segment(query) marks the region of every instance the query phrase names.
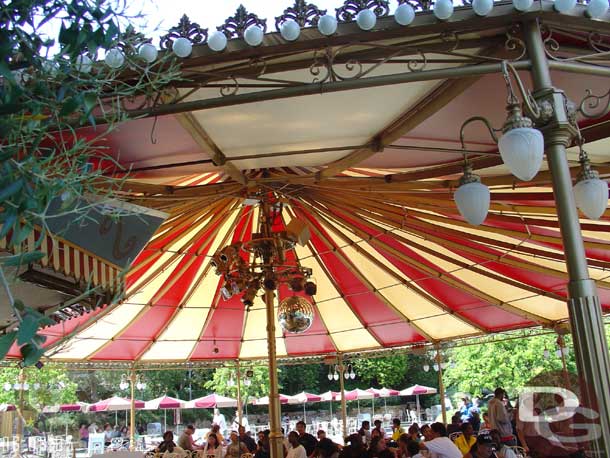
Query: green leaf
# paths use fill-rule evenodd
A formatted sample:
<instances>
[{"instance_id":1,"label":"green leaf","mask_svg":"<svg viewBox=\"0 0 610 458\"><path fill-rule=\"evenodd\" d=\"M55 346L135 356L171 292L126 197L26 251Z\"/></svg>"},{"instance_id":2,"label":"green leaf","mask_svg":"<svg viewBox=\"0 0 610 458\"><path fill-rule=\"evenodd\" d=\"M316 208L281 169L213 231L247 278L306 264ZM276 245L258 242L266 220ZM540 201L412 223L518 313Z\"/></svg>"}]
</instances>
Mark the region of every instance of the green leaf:
<instances>
[{"instance_id":1,"label":"green leaf","mask_svg":"<svg viewBox=\"0 0 610 458\"><path fill-rule=\"evenodd\" d=\"M17 216L15 210L7 212L7 213L3 223L2 228L0 228L0 239L4 238L7 234L13 227L15 223L17 220Z\"/></svg>"},{"instance_id":2,"label":"green leaf","mask_svg":"<svg viewBox=\"0 0 610 458\"><path fill-rule=\"evenodd\" d=\"M8 199L15 194L20 191L23 186L23 178L19 178L19 179L13 182L6 187L0 191L0 203Z\"/></svg>"},{"instance_id":3,"label":"green leaf","mask_svg":"<svg viewBox=\"0 0 610 458\"><path fill-rule=\"evenodd\" d=\"M25 310L25 306L23 302L19 299L15 299L13 305L14 308L21 312L22 312Z\"/></svg>"},{"instance_id":4,"label":"green leaf","mask_svg":"<svg viewBox=\"0 0 610 458\"><path fill-rule=\"evenodd\" d=\"M17 337L17 341L18 345L22 345L26 343L31 341L36 334L39 326L39 318L26 312L20 324Z\"/></svg>"},{"instance_id":5,"label":"green leaf","mask_svg":"<svg viewBox=\"0 0 610 458\"><path fill-rule=\"evenodd\" d=\"M69 97L64 102L60 111L59 116L65 116L69 115L73 113L78 109L79 105L77 100L73 97Z\"/></svg>"},{"instance_id":6,"label":"green leaf","mask_svg":"<svg viewBox=\"0 0 610 458\"><path fill-rule=\"evenodd\" d=\"M44 353L44 348L40 348L36 346L30 344L26 344L20 348L21 354L23 358L23 364L26 366L31 366L37 363Z\"/></svg>"},{"instance_id":7,"label":"green leaf","mask_svg":"<svg viewBox=\"0 0 610 458\"><path fill-rule=\"evenodd\" d=\"M0 359L4 359L4 358L10 349L14 342L17 335L17 331L12 331L1 336L0 337Z\"/></svg>"}]
</instances>

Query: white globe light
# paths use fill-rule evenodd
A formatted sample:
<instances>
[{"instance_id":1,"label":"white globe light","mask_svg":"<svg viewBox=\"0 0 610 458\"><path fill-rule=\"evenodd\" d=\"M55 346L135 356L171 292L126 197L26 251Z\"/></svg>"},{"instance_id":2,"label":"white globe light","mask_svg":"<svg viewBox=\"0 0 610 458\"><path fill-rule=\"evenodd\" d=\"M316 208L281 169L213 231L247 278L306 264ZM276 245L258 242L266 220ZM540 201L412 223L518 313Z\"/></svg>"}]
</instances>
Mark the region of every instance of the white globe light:
<instances>
[{"instance_id":1,"label":"white globe light","mask_svg":"<svg viewBox=\"0 0 610 458\"><path fill-rule=\"evenodd\" d=\"M513 0L513 7L518 11L523 12L527 11L531 8L533 4L533 0Z\"/></svg>"},{"instance_id":2,"label":"white globe light","mask_svg":"<svg viewBox=\"0 0 610 458\"><path fill-rule=\"evenodd\" d=\"M118 69L123 65L124 61L124 56L120 49L116 48L111 48L106 54L105 58L105 62L110 68L114 69Z\"/></svg>"},{"instance_id":3,"label":"white globe light","mask_svg":"<svg viewBox=\"0 0 610 458\"><path fill-rule=\"evenodd\" d=\"M328 376L328 380L331 381L333 380L333 373L332 375L329 371L327 378Z\"/></svg>"},{"instance_id":4,"label":"white globe light","mask_svg":"<svg viewBox=\"0 0 610 458\"><path fill-rule=\"evenodd\" d=\"M172 45L172 49L175 54L179 57L184 58L188 57L192 51L192 43L188 38L180 37L174 41Z\"/></svg>"},{"instance_id":5,"label":"white globe light","mask_svg":"<svg viewBox=\"0 0 610 458\"><path fill-rule=\"evenodd\" d=\"M607 13L609 6L608 0L591 0L587 6L586 15L591 18L598 19L604 17Z\"/></svg>"},{"instance_id":6,"label":"white globe light","mask_svg":"<svg viewBox=\"0 0 610 458\"><path fill-rule=\"evenodd\" d=\"M79 72L84 73L88 73L91 71L92 67L92 60L87 56L85 55L81 55L76 58L76 68Z\"/></svg>"},{"instance_id":7,"label":"white globe light","mask_svg":"<svg viewBox=\"0 0 610 458\"><path fill-rule=\"evenodd\" d=\"M154 62L157 58L158 54L158 50L153 44L149 43L144 43L139 47L138 53L139 57L148 63Z\"/></svg>"},{"instance_id":8,"label":"white globe light","mask_svg":"<svg viewBox=\"0 0 610 458\"><path fill-rule=\"evenodd\" d=\"M327 36L333 35L337 29L337 20L333 15L327 14L319 18L318 25L318 29L321 34Z\"/></svg>"},{"instance_id":9,"label":"white globe light","mask_svg":"<svg viewBox=\"0 0 610 458\"><path fill-rule=\"evenodd\" d=\"M10 391L12 388L12 384L9 382L5 382L3 387L4 387L5 392L6 391Z\"/></svg>"},{"instance_id":10,"label":"white globe light","mask_svg":"<svg viewBox=\"0 0 610 458\"><path fill-rule=\"evenodd\" d=\"M565 13L568 12L573 9L576 5L576 0L555 0L554 5L555 10L561 13Z\"/></svg>"},{"instance_id":11,"label":"white globe light","mask_svg":"<svg viewBox=\"0 0 610 458\"><path fill-rule=\"evenodd\" d=\"M498 144L501 157L504 163L509 169L513 175L523 181L529 181L536 176L541 167L544 151L544 140L542 134L539 130L528 127L519 127L507 131L500 139Z\"/></svg>"},{"instance_id":12,"label":"white globe light","mask_svg":"<svg viewBox=\"0 0 610 458\"><path fill-rule=\"evenodd\" d=\"M440 20L446 20L450 18L453 13L454 9L453 2L450 0L436 0L434 7L434 15Z\"/></svg>"},{"instance_id":13,"label":"white globe light","mask_svg":"<svg viewBox=\"0 0 610 458\"><path fill-rule=\"evenodd\" d=\"M394 18L397 23L404 26L411 24L415 17L415 12L412 6L407 3L403 3L397 7L394 14Z\"/></svg>"},{"instance_id":14,"label":"white globe light","mask_svg":"<svg viewBox=\"0 0 610 458\"><path fill-rule=\"evenodd\" d=\"M454 194L454 199L461 215L471 224L477 226L483 223L488 213L490 202L490 192L488 187L478 181L464 184L457 189Z\"/></svg>"},{"instance_id":15,"label":"white globe light","mask_svg":"<svg viewBox=\"0 0 610 458\"><path fill-rule=\"evenodd\" d=\"M428 372L430 370L430 366L428 364L424 364L423 367L424 372Z\"/></svg>"},{"instance_id":16,"label":"white globe light","mask_svg":"<svg viewBox=\"0 0 610 458\"><path fill-rule=\"evenodd\" d=\"M119 388L122 390L123 390L127 389L129 385L128 383L123 381L124 382L120 382Z\"/></svg>"},{"instance_id":17,"label":"white globe light","mask_svg":"<svg viewBox=\"0 0 610 458\"><path fill-rule=\"evenodd\" d=\"M253 46L253 47L258 46L262 43L264 35L262 28L257 25L251 25L245 30L244 35L244 39L248 45Z\"/></svg>"},{"instance_id":18,"label":"white globe light","mask_svg":"<svg viewBox=\"0 0 610 458\"><path fill-rule=\"evenodd\" d=\"M283 38L288 41L293 41L299 38L301 30L299 25L296 21L289 19L282 24L280 28L280 33Z\"/></svg>"},{"instance_id":19,"label":"white globe light","mask_svg":"<svg viewBox=\"0 0 610 458\"><path fill-rule=\"evenodd\" d=\"M215 52L219 52L224 50L227 44L227 38L224 33L220 31L215 31L217 32L212 33L208 39L207 43L209 48Z\"/></svg>"},{"instance_id":20,"label":"white globe light","mask_svg":"<svg viewBox=\"0 0 610 458\"><path fill-rule=\"evenodd\" d=\"M486 16L492 11L493 7L493 0L473 0L472 5L474 12L479 16Z\"/></svg>"},{"instance_id":21,"label":"white globe light","mask_svg":"<svg viewBox=\"0 0 610 458\"><path fill-rule=\"evenodd\" d=\"M374 12L368 9L364 9L357 14L356 21L360 29L365 30L370 30L374 27L376 23L377 17Z\"/></svg>"},{"instance_id":22,"label":"white globe light","mask_svg":"<svg viewBox=\"0 0 610 458\"><path fill-rule=\"evenodd\" d=\"M336 381L339 380L339 375L336 371L333 375L333 379Z\"/></svg>"},{"instance_id":23,"label":"white globe light","mask_svg":"<svg viewBox=\"0 0 610 458\"><path fill-rule=\"evenodd\" d=\"M587 218L594 220L600 219L607 207L609 195L608 187L608 183L598 178L592 178L579 181L575 184L573 189L576 203L577 206Z\"/></svg>"}]
</instances>

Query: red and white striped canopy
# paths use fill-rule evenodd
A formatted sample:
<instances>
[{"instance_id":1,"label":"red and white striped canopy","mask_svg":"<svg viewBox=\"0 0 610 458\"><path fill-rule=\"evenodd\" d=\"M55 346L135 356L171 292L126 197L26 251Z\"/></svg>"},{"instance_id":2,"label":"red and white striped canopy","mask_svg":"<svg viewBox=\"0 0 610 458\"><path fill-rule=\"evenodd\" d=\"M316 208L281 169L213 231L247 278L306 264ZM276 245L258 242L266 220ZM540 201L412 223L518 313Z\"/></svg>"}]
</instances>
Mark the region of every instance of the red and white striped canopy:
<instances>
[{"instance_id":1,"label":"red and white striped canopy","mask_svg":"<svg viewBox=\"0 0 610 458\"><path fill-rule=\"evenodd\" d=\"M434 394L438 391L434 388L419 385L415 385L402 390L398 393L402 396L413 396L417 395Z\"/></svg>"},{"instance_id":2,"label":"red and white striped canopy","mask_svg":"<svg viewBox=\"0 0 610 458\"><path fill-rule=\"evenodd\" d=\"M184 408L188 402L183 400L164 395L164 396L159 397L145 402L145 409L148 410L171 409Z\"/></svg>"},{"instance_id":3,"label":"red and white striped canopy","mask_svg":"<svg viewBox=\"0 0 610 458\"><path fill-rule=\"evenodd\" d=\"M452 18L453 30L469 31L448 39L446 23L431 21L428 12L419 14L407 31L388 17L375 32L363 32L352 24L339 24L338 34L323 38L313 26L294 43L284 42L279 34L268 36L257 49L245 49L242 42L216 54L201 43L192 52L199 57L182 61L185 78L165 92L185 101L163 115L128 121L104 138L104 150L131 171L121 198L170 214L130 269L124 301L47 329L48 357L54 361L173 363L267 359L266 310L260 296L248 312L237 295L225 302L219 293L221 282L208 261L217 250L232 242L249 240L260 224L260 211L249 198L254 192L269 193L282 208L273 219L274 230L281 230L295 217L309 225L311 239L287 253L287 263L312 269L318 292L311 300L316 314L311 328L300 334L275 331L278 358L346 353L434 343L535 326L553 327L567 321L566 290L568 279L548 167L545 163L532 181L523 183L510 174L483 124L469 125L465 140L471 166L491 192L489 215L481 226L471 226L460 215L452 198L464 169L460 125L472 116L484 116L495 127L506 121L504 79L500 73L471 73L474 68L497 59L502 44L522 40L514 37L515 12L511 4L495 4L493 21L482 19L469 9ZM565 47L561 60L590 54L591 39L583 30L597 30L604 22L585 19L585 5L576 5L577 24L554 10L552 2L543 1L527 14L528 20L542 15L546 27L555 28L553 42ZM610 311L610 211L600 221L582 220L586 258L604 310ZM608 113L594 120L577 116L591 161L604 180L610 175ZM565 65L552 71L553 84L577 105L587 93L606 94L608 77L580 73L576 78ZM83 267L100 276L98 284L108 283L109 270L65 250L49 257L49 265L72 272ZM344 64L360 73L329 92L337 75L346 75ZM573 179L579 173L577 146L567 150ZM328 82L320 81L321 47L326 48ZM292 293L282 285L277 292L276 305ZM234 94L220 93L207 83L236 89ZM444 76L461 67L468 78ZM281 89L270 89L269 82L280 83ZM303 92L291 98L293 86Z\"/></svg>"},{"instance_id":4,"label":"red and white striped canopy","mask_svg":"<svg viewBox=\"0 0 610 458\"><path fill-rule=\"evenodd\" d=\"M399 390L390 389L385 387L380 389L370 388L365 391L367 391L376 394L383 398L387 397L391 397L398 396L400 392Z\"/></svg>"}]
</instances>

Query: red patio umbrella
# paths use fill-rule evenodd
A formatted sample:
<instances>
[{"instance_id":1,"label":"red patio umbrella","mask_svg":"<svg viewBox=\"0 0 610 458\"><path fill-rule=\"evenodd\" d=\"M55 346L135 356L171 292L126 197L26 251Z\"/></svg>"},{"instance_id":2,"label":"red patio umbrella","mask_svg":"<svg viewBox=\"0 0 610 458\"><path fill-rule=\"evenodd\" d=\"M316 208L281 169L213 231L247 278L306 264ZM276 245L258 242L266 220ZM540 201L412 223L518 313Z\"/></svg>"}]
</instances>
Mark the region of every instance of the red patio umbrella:
<instances>
[{"instance_id":1,"label":"red patio umbrella","mask_svg":"<svg viewBox=\"0 0 610 458\"><path fill-rule=\"evenodd\" d=\"M379 394L371 392L357 388L350 391L345 392L345 397L346 401L352 401L356 400L358 403L358 415L360 415L360 411L359 400L372 400L375 398L380 397Z\"/></svg>"},{"instance_id":2,"label":"red patio umbrella","mask_svg":"<svg viewBox=\"0 0 610 458\"><path fill-rule=\"evenodd\" d=\"M259 398L252 401L253 406L254 405L268 405L269 403L269 399L268 395L263 397ZM291 396L286 395L282 394L279 394L280 405L281 404L288 404L290 400Z\"/></svg>"},{"instance_id":3,"label":"red patio umbrella","mask_svg":"<svg viewBox=\"0 0 610 458\"><path fill-rule=\"evenodd\" d=\"M104 400L99 401L89 406L89 412L104 412L108 411L131 410L131 399L119 397L115 396ZM146 408L144 401L139 400L135 400L135 409L137 410Z\"/></svg>"},{"instance_id":4,"label":"red patio umbrella","mask_svg":"<svg viewBox=\"0 0 610 458\"><path fill-rule=\"evenodd\" d=\"M384 387L384 388L380 389L370 388L366 390L366 391L377 394L381 397L384 398L384 410L387 414L387 410L386 399L388 397L396 396L400 395L398 390L390 389ZM374 413L374 402L373 404L373 415Z\"/></svg>"},{"instance_id":5,"label":"red patio umbrella","mask_svg":"<svg viewBox=\"0 0 610 458\"><path fill-rule=\"evenodd\" d=\"M16 406L12 404L8 404L2 403L4 404L0 404L0 412L16 411Z\"/></svg>"},{"instance_id":6,"label":"red patio umbrella","mask_svg":"<svg viewBox=\"0 0 610 458\"><path fill-rule=\"evenodd\" d=\"M291 396L288 402L290 404L303 404L303 408L304 420L306 423L306 403L313 402L318 402L322 401L322 396L309 393L304 391L298 394Z\"/></svg>"},{"instance_id":7,"label":"red patio umbrella","mask_svg":"<svg viewBox=\"0 0 610 458\"><path fill-rule=\"evenodd\" d=\"M222 396L214 393L212 394L195 399L186 403L186 408L214 408L233 407L237 407L237 400L233 398Z\"/></svg>"},{"instance_id":8,"label":"red patio umbrella","mask_svg":"<svg viewBox=\"0 0 610 458\"><path fill-rule=\"evenodd\" d=\"M182 400L165 395L158 398L153 399L145 402L145 410L156 410L163 409L164 417L164 430L167 430L167 409L176 409L183 408L187 405L187 401Z\"/></svg>"},{"instance_id":9,"label":"red patio umbrella","mask_svg":"<svg viewBox=\"0 0 610 458\"><path fill-rule=\"evenodd\" d=\"M76 403L47 406L43 407L43 413L53 413L74 412L88 412L89 410L90 404L81 402Z\"/></svg>"}]
</instances>

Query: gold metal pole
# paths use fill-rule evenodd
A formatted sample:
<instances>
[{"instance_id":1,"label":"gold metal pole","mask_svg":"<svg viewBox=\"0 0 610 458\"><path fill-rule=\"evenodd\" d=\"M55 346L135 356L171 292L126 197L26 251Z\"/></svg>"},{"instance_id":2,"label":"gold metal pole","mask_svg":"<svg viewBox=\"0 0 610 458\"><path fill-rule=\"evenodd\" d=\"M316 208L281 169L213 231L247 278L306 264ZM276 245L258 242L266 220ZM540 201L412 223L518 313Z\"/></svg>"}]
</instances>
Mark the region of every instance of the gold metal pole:
<instances>
[{"instance_id":1,"label":"gold metal pole","mask_svg":"<svg viewBox=\"0 0 610 458\"><path fill-rule=\"evenodd\" d=\"M271 458L283 458L284 454L283 443L283 436L281 432L281 417L279 397L278 380L276 353L275 328L274 297L273 291L265 290L265 299L267 318L267 334L268 346L269 368L269 380L270 384L269 391L269 413L270 433L269 437L270 445Z\"/></svg>"},{"instance_id":2,"label":"gold metal pole","mask_svg":"<svg viewBox=\"0 0 610 458\"><path fill-rule=\"evenodd\" d=\"M236 363L236 367L237 389L237 413L238 421L239 425L242 425L242 411L241 388L241 377L239 360L237 360Z\"/></svg>"},{"instance_id":3,"label":"gold metal pole","mask_svg":"<svg viewBox=\"0 0 610 458\"><path fill-rule=\"evenodd\" d=\"M136 376L135 369L132 368L130 374L131 399L130 410L130 444L129 449L134 452L135 448L135 394Z\"/></svg>"},{"instance_id":4,"label":"gold metal pole","mask_svg":"<svg viewBox=\"0 0 610 458\"><path fill-rule=\"evenodd\" d=\"M445 426L447 424L447 420L445 402L445 391L443 382L442 357L439 345L437 347L436 361L438 366L438 374L439 392L441 400L440 401L441 405L442 421Z\"/></svg>"},{"instance_id":5,"label":"gold metal pole","mask_svg":"<svg viewBox=\"0 0 610 458\"><path fill-rule=\"evenodd\" d=\"M340 385L341 403L342 425L343 433L342 435L344 439L348 436L347 425L347 410L345 396L344 378L344 374L343 355L339 352L338 357L339 373Z\"/></svg>"},{"instance_id":6,"label":"gold metal pole","mask_svg":"<svg viewBox=\"0 0 610 458\"><path fill-rule=\"evenodd\" d=\"M24 419L23 415L24 401L25 390L23 389L26 381L26 377L24 368L20 368L18 377L19 391L17 411L16 442L15 457L20 458L21 456L23 435Z\"/></svg>"}]
</instances>

